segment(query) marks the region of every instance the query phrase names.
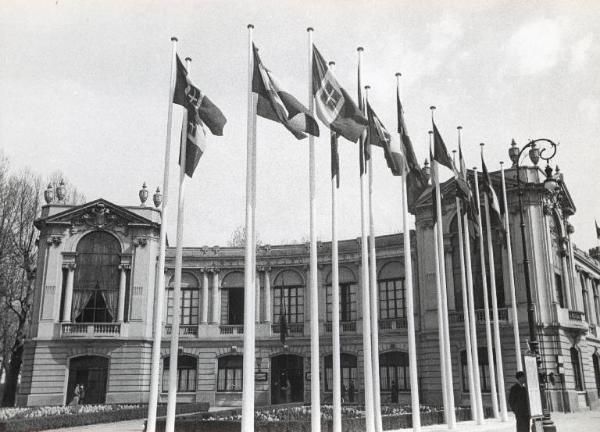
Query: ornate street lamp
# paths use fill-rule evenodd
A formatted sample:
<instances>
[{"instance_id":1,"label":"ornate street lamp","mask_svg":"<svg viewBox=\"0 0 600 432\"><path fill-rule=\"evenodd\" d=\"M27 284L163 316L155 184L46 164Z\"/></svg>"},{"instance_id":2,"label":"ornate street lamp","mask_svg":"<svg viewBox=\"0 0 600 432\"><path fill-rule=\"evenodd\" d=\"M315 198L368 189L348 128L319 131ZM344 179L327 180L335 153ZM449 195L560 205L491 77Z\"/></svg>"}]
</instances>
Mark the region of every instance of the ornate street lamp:
<instances>
[{"instance_id":1,"label":"ornate street lamp","mask_svg":"<svg viewBox=\"0 0 600 432\"><path fill-rule=\"evenodd\" d=\"M509 156L516 170L518 189L518 196L521 236L523 255L523 263L527 301L529 336L529 344L530 350L536 357L537 369L539 378L541 401L544 419L543 424L544 431L556 431L556 427L552 421L547 406L545 391L545 382L544 375L541 371L541 358L539 348L539 343L535 326L535 311L532 299L530 278L529 261L526 242L524 215L522 200L523 191L522 190L519 169L520 168L519 161L525 150L529 149L529 158L536 167L540 159L546 160L547 166L545 170L546 176L544 183L544 187L550 194L555 194L559 187L558 181L552 174L552 169L548 163L556 154L557 144L548 139L543 138L532 140L520 150L513 138L509 152ZM537 146L538 142L542 144L543 148ZM548 156L544 154L548 151L551 152Z\"/></svg>"}]
</instances>

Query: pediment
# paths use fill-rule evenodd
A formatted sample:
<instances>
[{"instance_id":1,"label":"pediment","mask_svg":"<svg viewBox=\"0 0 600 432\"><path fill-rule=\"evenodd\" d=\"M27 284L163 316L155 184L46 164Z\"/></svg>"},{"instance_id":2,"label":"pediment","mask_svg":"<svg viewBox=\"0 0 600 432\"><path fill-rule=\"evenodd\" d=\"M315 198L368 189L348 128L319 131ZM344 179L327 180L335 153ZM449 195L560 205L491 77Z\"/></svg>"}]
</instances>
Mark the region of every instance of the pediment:
<instances>
[{"instance_id":1,"label":"pediment","mask_svg":"<svg viewBox=\"0 0 600 432\"><path fill-rule=\"evenodd\" d=\"M153 227L158 225L154 222L119 206L118 206L104 199L98 199L88 203L70 208L64 211L36 220L35 224L38 229L50 225L65 225L73 227L79 226L94 229L109 229L119 227L140 226Z\"/></svg>"}]
</instances>

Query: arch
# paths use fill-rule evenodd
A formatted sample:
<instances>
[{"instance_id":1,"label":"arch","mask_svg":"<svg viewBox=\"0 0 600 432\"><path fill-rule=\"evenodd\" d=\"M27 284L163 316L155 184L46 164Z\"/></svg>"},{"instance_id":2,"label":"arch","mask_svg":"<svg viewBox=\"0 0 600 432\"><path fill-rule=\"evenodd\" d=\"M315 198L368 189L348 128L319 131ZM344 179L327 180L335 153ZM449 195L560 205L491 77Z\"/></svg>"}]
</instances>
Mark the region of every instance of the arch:
<instances>
[{"instance_id":1,"label":"arch","mask_svg":"<svg viewBox=\"0 0 600 432\"><path fill-rule=\"evenodd\" d=\"M380 380L380 387L381 391L394 391L394 387L396 386L396 390L410 390L409 360L408 353L404 351L395 350L382 353L379 356ZM396 399L391 402L397 402L397 396Z\"/></svg>"},{"instance_id":2,"label":"arch","mask_svg":"<svg viewBox=\"0 0 600 432\"><path fill-rule=\"evenodd\" d=\"M576 391L584 391L583 377L581 363L581 356L579 350L575 345L570 348L570 353L573 372L574 386Z\"/></svg>"},{"instance_id":3,"label":"arch","mask_svg":"<svg viewBox=\"0 0 600 432\"><path fill-rule=\"evenodd\" d=\"M83 404L101 404L105 403L108 378L109 361L109 357L101 355L78 355L68 359L68 376L66 396L66 402L70 404L74 402L75 390L77 386L83 386L83 390L78 390L79 395L76 403Z\"/></svg>"},{"instance_id":4,"label":"arch","mask_svg":"<svg viewBox=\"0 0 600 432\"><path fill-rule=\"evenodd\" d=\"M217 358L217 392L241 392L243 389L243 381L242 377L243 365L243 355L235 354L228 354Z\"/></svg>"},{"instance_id":5,"label":"arch","mask_svg":"<svg viewBox=\"0 0 600 432\"><path fill-rule=\"evenodd\" d=\"M197 289L201 287L201 283L199 279L193 273L186 271L182 271L181 284L181 288L184 289L188 288L189 289ZM175 276L172 276L170 279L167 288L174 288Z\"/></svg>"},{"instance_id":6,"label":"arch","mask_svg":"<svg viewBox=\"0 0 600 432\"><path fill-rule=\"evenodd\" d=\"M273 280L273 286L304 286L304 279L298 271L290 269L284 269L277 273L277 274Z\"/></svg>"},{"instance_id":7,"label":"arch","mask_svg":"<svg viewBox=\"0 0 600 432\"><path fill-rule=\"evenodd\" d=\"M599 354L597 347L596 350L593 354L592 357L593 368L596 386L598 396L600 396L600 352Z\"/></svg>"},{"instance_id":8,"label":"arch","mask_svg":"<svg viewBox=\"0 0 600 432\"><path fill-rule=\"evenodd\" d=\"M177 364L177 392L195 392L197 387L198 365L198 356L183 353L178 355ZM168 392L168 388L170 365L170 356L168 355L163 356L162 386L162 390L164 393Z\"/></svg>"},{"instance_id":9,"label":"arch","mask_svg":"<svg viewBox=\"0 0 600 432\"><path fill-rule=\"evenodd\" d=\"M383 280L404 278L404 264L399 261L390 261L385 263L379 271L378 280Z\"/></svg>"},{"instance_id":10,"label":"arch","mask_svg":"<svg viewBox=\"0 0 600 432\"><path fill-rule=\"evenodd\" d=\"M221 288L244 288L244 272L235 270L226 274L223 278L221 282Z\"/></svg>"},{"instance_id":11,"label":"arch","mask_svg":"<svg viewBox=\"0 0 600 432\"><path fill-rule=\"evenodd\" d=\"M339 266L339 284L350 283L356 283L357 279L355 274L353 270L346 266ZM332 272L330 271L326 278L326 284L332 284Z\"/></svg>"}]
</instances>

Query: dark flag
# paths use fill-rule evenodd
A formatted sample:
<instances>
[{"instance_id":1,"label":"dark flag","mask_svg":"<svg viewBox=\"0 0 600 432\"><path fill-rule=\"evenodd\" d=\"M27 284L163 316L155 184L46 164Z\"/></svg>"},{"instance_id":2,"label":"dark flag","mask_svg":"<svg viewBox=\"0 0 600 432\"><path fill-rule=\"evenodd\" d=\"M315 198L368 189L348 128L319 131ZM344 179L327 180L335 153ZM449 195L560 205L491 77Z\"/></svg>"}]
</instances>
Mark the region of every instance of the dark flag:
<instances>
[{"instance_id":1,"label":"dark flag","mask_svg":"<svg viewBox=\"0 0 600 432\"><path fill-rule=\"evenodd\" d=\"M336 132L330 131L331 147L331 177L336 179L336 187L339 188L340 182L339 164L338 143L338 137Z\"/></svg>"},{"instance_id":2,"label":"dark flag","mask_svg":"<svg viewBox=\"0 0 600 432\"><path fill-rule=\"evenodd\" d=\"M327 66L326 62L314 45L313 48L313 94L315 99L316 111L319 118L325 124L332 130L347 139L353 142L357 142L368 123L366 119L349 95L339 84Z\"/></svg>"},{"instance_id":3,"label":"dark flag","mask_svg":"<svg viewBox=\"0 0 600 432\"><path fill-rule=\"evenodd\" d=\"M391 136L368 102L367 101L368 129L368 136L367 141L369 145L373 145L383 147L385 159L389 168L394 176L400 176L407 165L400 146L395 143L392 143Z\"/></svg>"},{"instance_id":4,"label":"dark flag","mask_svg":"<svg viewBox=\"0 0 600 432\"><path fill-rule=\"evenodd\" d=\"M288 329L286 317L287 310L286 312L285 295L285 289L281 288L281 293L280 318L279 321L280 339L281 343L285 345L286 339L288 335Z\"/></svg>"},{"instance_id":5,"label":"dark flag","mask_svg":"<svg viewBox=\"0 0 600 432\"><path fill-rule=\"evenodd\" d=\"M397 90L397 105L398 127L398 131L401 141L402 152L405 156L407 168L408 169L406 178L407 184L407 204L409 212L414 213L416 201L421 195L427 187L428 181L423 173L419 164L416 158L411 140L408 135L403 114L403 110L398 89Z\"/></svg>"},{"instance_id":6,"label":"dark flag","mask_svg":"<svg viewBox=\"0 0 600 432\"><path fill-rule=\"evenodd\" d=\"M600 228L597 223L597 221L595 221L596 232L597 238L598 239L600 239Z\"/></svg>"},{"instance_id":7,"label":"dark flag","mask_svg":"<svg viewBox=\"0 0 600 432\"><path fill-rule=\"evenodd\" d=\"M481 160L482 164L482 170L483 174L482 185L484 193L486 193L488 197L489 206L492 211L492 217L496 219L497 225L501 227L503 231L505 230L502 218L498 199L494 189L486 166L482 156Z\"/></svg>"},{"instance_id":8,"label":"dark flag","mask_svg":"<svg viewBox=\"0 0 600 432\"><path fill-rule=\"evenodd\" d=\"M456 171L454 164L449 154L446 146L434 122L432 121L433 126L434 138L434 153L433 157L438 163L445 166L451 170Z\"/></svg>"},{"instance_id":9,"label":"dark flag","mask_svg":"<svg viewBox=\"0 0 600 432\"><path fill-rule=\"evenodd\" d=\"M223 136L223 128L227 120L217 106L194 85L188 75L186 68L177 55L177 72L173 103L183 106L189 112L197 112L199 118L209 129L213 135Z\"/></svg>"},{"instance_id":10,"label":"dark flag","mask_svg":"<svg viewBox=\"0 0 600 432\"><path fill-rule=\"evenodd\" d=\"M185 172L191 179L201 157L205 150L206 133L205 132L202 123L194 112L195 117L191 119L188 117L186 144L186 159ZM179 163L181 163L181 153L180 151ZM188 112L188 116L192 114Z\"/></svg>"},{"instance_id":11,"label":"dark flag","mask_svg":"<svg viewBox=\"0 0 600 432\"><path fill-rule=\"evenodd\" d=\"M319 128L317 123L307 108L298 101L295 97L283 90L274 76L264 65L260 59L257 48L253 44L254 60L254 66L252 82L252 91L258 95L257 108L257 115L262 117L282 124L298 139L306 138L307 134L315 136L319 136Z\"/></svg>"}]
</instances>

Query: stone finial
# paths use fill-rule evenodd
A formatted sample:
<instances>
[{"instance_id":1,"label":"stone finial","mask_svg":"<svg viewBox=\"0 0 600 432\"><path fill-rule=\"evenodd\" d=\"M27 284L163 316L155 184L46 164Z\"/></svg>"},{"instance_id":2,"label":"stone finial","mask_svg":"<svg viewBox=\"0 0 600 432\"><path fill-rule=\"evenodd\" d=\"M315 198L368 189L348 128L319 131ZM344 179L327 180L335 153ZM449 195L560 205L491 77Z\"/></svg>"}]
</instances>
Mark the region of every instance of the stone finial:
<instances>
[{"instance_id":1,"label":"stone finial","mask_svg":"<svg viewBox=\"0 0 600 432\"><path fill-rule=\"evenodd\" d=\"M62 178L59 184L56 188L56 197L59 202L64 200L66 195L66 189L64 181Z\"/></svg>"},{"instance_id":2,"label":"stone finial","mask_svg":"<svg viewBox=\"0 0 600 432\"><path fill-rule=\"evenodd\" d=\"M48 184L48 186L46 190L44 192L44 198L47 204L51 204L54 199L55 194L54 193L54 189L52 185L53 184Z\"/></svg>"},{"instance_id":3,"label":"stone finial","mask_svg":"<svg viewBox=\"0 0 600 432\"><path fill-rule=\"evenodd\" d=\"M142 188L139 192L139 198L141 202L141 206L145 206L145 202L147 201L149 193L148 193L146 184L144 181Z\"/></svg>"},{"instance_id":4,"label":"stone finial","mask_svg":"<svg viewBox=\"0 0 600 432\"><path fill-rule=\"evenodd\" d=\"M162 194L160 193L160 189L158 186L155 193L153 196L153 202L155 207L158 208L159 208L162 203Z\"/></svg>"}]
</instances>

